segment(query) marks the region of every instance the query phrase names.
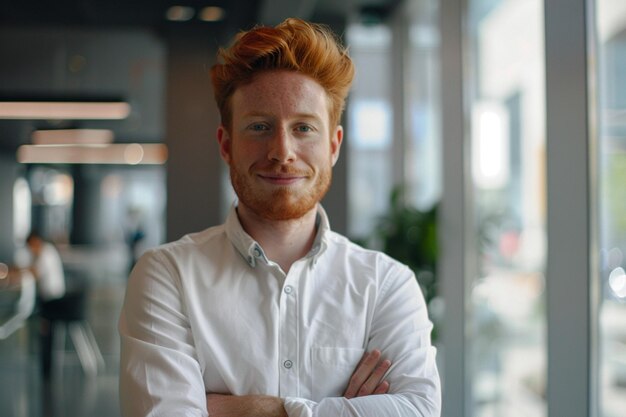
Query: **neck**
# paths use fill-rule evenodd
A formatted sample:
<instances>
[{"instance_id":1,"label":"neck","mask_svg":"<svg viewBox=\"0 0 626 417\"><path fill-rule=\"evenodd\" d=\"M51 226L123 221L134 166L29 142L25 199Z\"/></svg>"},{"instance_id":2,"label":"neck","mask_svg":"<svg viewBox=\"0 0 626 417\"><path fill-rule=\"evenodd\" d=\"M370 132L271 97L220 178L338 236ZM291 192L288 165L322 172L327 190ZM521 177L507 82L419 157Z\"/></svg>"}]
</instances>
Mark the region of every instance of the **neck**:
<instances>
[{"instance_id":1,"label":"neck","mask_svg":"<svg viewBox=\"0 0 626 417\"><path fill-rule=\"evenodd\" d=\"M310 250L315 239L316 233L315 221L316 223L317 206L298 219L274 221L265 219L260 217L240 202L237 209L238 218L244 230L261 245L267 257L279 265L286 274L294 262L306 255Z\"/></svg>"}]
</instances>

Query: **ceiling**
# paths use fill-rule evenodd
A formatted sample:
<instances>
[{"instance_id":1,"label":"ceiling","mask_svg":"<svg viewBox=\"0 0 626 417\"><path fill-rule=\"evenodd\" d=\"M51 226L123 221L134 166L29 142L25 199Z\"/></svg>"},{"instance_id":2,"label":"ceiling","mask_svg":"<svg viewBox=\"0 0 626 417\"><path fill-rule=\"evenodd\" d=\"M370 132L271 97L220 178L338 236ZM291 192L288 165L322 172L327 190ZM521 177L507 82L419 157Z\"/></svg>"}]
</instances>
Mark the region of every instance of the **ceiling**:
<instances>
[{"instance_id":1,"label":"ceiling","mask_svg":"<svg viewBox=\"0 0 626 417\"><path fill-rule=\"evenodd\" d=\"M246 28L256 23L274 24L290 16L296 16L318 21L329 19L346 19L349 13L362 11L378 13L384 13L395 6L398 0L179 0L58 0L54 1L44 0L25 0L13 1L5 0L0 3L0 26L45 26L136 27L150 27L154 28L165 27L172 24L165 19L166 10L173 5L188 6L197 9L208 6L219 6L226 11L225 18L222 22L214 23L199 22L198 19L183 23L187 25L202 25L222 30Z\"/></svg>"},{"instance_id":2,"label":"ceiling","mask_svg":"<svg viewBox=\"0 0 626 417\"><path fill-rule=\"evenodd\" d=\"M184 5L196 8L207 6L219 6L226 10L227 22L242 24L248 23L254 19L259 6L260 0L209 0L205 1L191 0L178 1L166 0L136 0L132 1L118 0L58 0L54 1L40 0L22 0L18 1L4 1L0 3L0 24L14 26L78 26L101 27L157 27L167 25L165 17L167 9L174 5Z\"/></svg>"}]
</instances>

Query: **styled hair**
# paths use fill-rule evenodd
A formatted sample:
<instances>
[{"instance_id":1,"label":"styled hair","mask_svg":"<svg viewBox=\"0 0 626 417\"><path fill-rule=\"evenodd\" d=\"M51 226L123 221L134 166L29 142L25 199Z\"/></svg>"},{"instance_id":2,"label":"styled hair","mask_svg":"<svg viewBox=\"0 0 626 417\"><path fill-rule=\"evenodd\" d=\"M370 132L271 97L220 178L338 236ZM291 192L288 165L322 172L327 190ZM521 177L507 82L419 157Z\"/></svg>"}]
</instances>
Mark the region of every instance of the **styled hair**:
<instances>
[{"instance_id":1,"label":"styled hair","mask_svg":"<svg viewBox=\"0 0 626 417\"><path fill-rule=\"evenodd\" d=\"M289 18L274 27L258 26L248 31L239 33L230 47L218 50L218 63L211 68L210 72L215 97L221 116L221 122L227 129L231 128L232 118L231 97L238 87L251 82L256 74L264 71L277 70L295 71L310 77L323 87L329 99L329 115L331 128L337 126L344 108L347 95L354 76L354 66L347 50L332 31L326 26L307 22L296 18Z\"/></svg>"},{"instance_id":2,"label":"styled hair","mask_svg":"<svg viewBox=\"0 0 626 417\"><path fill-rule=\"evenodd\" d=\"M33 240L43 240L41 233L37 230L36 229L32 229L26 239L26 242L29 242Z\"/></svg>"}]
</instances>

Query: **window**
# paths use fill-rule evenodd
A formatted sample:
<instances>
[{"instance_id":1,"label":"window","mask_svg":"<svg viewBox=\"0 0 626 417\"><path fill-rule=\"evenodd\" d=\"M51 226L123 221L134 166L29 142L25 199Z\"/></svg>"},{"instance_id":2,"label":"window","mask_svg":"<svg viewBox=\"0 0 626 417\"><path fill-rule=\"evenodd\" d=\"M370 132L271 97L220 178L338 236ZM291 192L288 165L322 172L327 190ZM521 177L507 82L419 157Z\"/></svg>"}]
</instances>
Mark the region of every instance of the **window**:
<instances>
[{"instance_id":1,"label":"window","mask_svg":"<svg viewBox=\"0 0 626 417\"><path fill-rule=\"evenodd\" d=\"M366 238L370 236L378 218L388 210L392 189L401 185L408 205L427 212L439 201L441 190L441 151L439 85L439 2L432 0L422 1L407 1L399 5L384 23L368 24L351 24L347 31L347 42L356 67L356 73L347 110L347 125L346 146L349 152L348 163L349 216L348 233L351 237Z\"/></svg>"},{"instance_id":2,"label":"window","mask_svg":"<svg viewBox=\"0 0 626 417\"><path fill-rule=\"evenodd\" d=\"M406 119L403 124L406 131L406 138L402 152L405 156L404 165L404 174L410 204L422 210L428 210L439 201L441 192L441 161L440 106L439 27L439 9L437 1L408 1L405 14L410 19L407 36L408 46L401 51L406 55L403 85L404 103L405 108L402 113Z\"/></svg>"},{"instance_id":3,"label":"window","mask_svg":"<svg viewBox=\"0 0 626 417\"><path fill-rule=\"evenodd\" d=\"M388 197L393 186L392 172L393 160L392 148L393 144L391 72L392 68L391 50L392 36L390 29L385 24L371 25L351 24L347 32L347 41L356 69L356 73L352 88L347 111L347 128L345 145L349 153L348 162L348 191L349 212L348 235L352 237L363 238L370 234L378 216L386 211L388 204Z\"/></svg>"},{"instance_id":4,"label":"window","mask_svg":"<svg viewBox=\"0 0 626 417\"><path fill-rule=\"evenodd\" d=\"M622 415L626 409L626 219L626 124L626 3L620 0L596 0L596 33L590 36L595 36L597 56L597 109L590 109L597 112L598 127L597 196L598 200L599 282L599 296L601 301L599 313L599 365L598 386L600 417L612 417Z\"/></svg>"},{"instance_id":5,"label":"window","mask_svg":"<svg viewBox=\"0 0 626 417\"><path fill-rule=\"evenodd\" d=\"M471 182L470 189L470 246L473 268L467 271L468 280L466 329L468 347L466 367L469 379L469 407L471 415L477 417L546 416L546 359L544 289L544 274L546 253L544 83L543 4L540 0L508 0L488 1L472 0L468 2L469 55L469 70L465 75L466 90L469 94L469 108L466 116L469 122Z\"/></svg>"}]
</instances>

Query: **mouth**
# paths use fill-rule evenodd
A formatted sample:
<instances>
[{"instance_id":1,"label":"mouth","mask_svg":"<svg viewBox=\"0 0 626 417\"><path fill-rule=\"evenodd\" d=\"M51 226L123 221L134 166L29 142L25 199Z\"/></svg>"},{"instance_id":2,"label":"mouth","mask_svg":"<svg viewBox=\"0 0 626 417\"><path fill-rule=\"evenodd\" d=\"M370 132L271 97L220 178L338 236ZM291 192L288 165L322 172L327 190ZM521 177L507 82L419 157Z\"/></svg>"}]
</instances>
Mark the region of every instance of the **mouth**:
<instances>
[{"instance_id":1,"label":"mouth","mask_svg":"<svg viewBox=\"0 0 626 417\"><path fill-rule=\"evenodd\" d=\"M258 177L264 181L273 185L277 185L284 186L291 185L296 183L307 178L305 175L293 174L280 174L268 173L266 174L258 174Z\"/></svg>"}]
</instances>

